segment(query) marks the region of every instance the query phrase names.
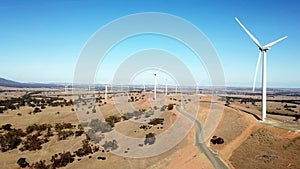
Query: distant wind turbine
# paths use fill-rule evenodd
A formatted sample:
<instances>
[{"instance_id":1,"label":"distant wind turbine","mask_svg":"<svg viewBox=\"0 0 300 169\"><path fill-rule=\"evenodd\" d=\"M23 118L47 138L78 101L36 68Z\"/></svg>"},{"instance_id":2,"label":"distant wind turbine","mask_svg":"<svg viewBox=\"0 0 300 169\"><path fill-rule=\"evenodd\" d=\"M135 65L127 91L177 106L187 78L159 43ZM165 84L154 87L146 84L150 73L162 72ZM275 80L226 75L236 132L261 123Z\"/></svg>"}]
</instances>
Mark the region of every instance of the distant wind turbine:
<instances>
[{"instance_id":1,"label":"distant wind turbine","mask_svg":"<svg viewBox=\"0 0 300 169\"><path fill-rule=\"evenodd\" d=\"M169 94L168 93L167 78L165 78L165 95Z\"/></svg>"},{"instance_id":2,"label":"distant wind turbine","mask_svg":"<svg viewBox=\"0 0 300 169\"><path fill-rule=\"evenodd\" d=\"M255 74L254 79L253 87L253 91L255 90L255 86L257 74L258 72L258 68L261 58L261 52L263 55L262 74L262 121L265 121L266 119L266 106L267 82L267 71L266 73L267 65L267 53L266 55L267 50L271 49L272 46L281 41L287 38L287 36L283 37L268 44L264 46L261 46L261 45L257 39L252 35L238 19L239 18L235 18L235 19L243 29L257 46L258 46L259 50L258 60L257 62Z\"/></svg>"},{"instance_id":3,"label":"distant wind turbine","mask_svg":"<svg viewBox=\"0 0 300 169\"><path fill-rule=\"evenodd\" d=\"M153 99L154 100L158 99L157 98L157 73L161 71L159 70L158 70L154 72L147 72L153 74L154 76L154 93L153 96L154 94Z\"/></svg>"},{"instance_id":4,"label":"distant wind turbine","mask_svg":"<svg viewBox=\"0 0 300 169\"><path fill-rule=\"evenodd\" d=\"M157 96L157 74L159 71L160 70L157 71L153 73L154 77L154 96L153 100L156 100Z\"/></svg>"},{"instance_id":5,"label":"distant wind turbine","mask_svg":"<svg viewBox=\"0 0 300 169\"><path fill-rule=\"evenodd\" d=\"M105 84L105 100L107 100L107 86L109 85Z\"/></svg>"},{"instance_id":6,"label":"distant wind turbine","mask_svg":"<svg viewBox=\"0 0 300 169\"><path fill-rule=\"evenodd\" d=\"M66 82L65 84L65 92L69 91L68 90L68 86Z\"/></svg>"},{"instance_id":7,"label":"distant wind turbine","mask_svg":"<svg viewBox=\"0 0 300 169\"><path fill-rule=\"evenodd\" d=\"M105 87L105 100L107 100L107 95L108 89L108 85L110 82L110 80L106 82ZM111 87L112 89L112 86Z\"/></svg>"}]
</instances>

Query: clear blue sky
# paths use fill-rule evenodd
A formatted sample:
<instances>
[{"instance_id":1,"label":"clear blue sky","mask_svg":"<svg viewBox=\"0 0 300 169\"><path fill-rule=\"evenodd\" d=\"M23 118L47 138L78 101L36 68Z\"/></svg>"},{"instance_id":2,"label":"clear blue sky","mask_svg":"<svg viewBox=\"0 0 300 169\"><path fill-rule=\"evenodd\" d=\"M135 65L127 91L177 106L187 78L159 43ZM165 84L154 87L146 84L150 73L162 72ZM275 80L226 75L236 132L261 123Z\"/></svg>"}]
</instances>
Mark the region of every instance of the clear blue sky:
<instances>
[{"instance_id":1,"label":"clear blue sky","mask_svg":"<svg viewBox=\"0 0 300 169\"><path fill-rule=\"evenodd\" d=\"M233 18L237 16L263 45L283 36L288 35L287 39L274 46L268 53L268 87L300 87L300 49L299 45L300 37L300 2L296 0L255 0L251 1L231 0L210 1L206 0L130 0L88 1L65 0L57 1L25 1L1 0L0 6L0 77L26 82L71 82L78 57L87 40L99 29L106 24L120 17L131 14L143 12L158 12L169 13L184 18L198 27L210 40L216 49L224 69L226 84L230 86L252 86L258 52L257 48ZM193 61L186 60L192 69L197 67ZM204 80L201 76L198 81ZM104 77L104 81L110 77Z\"/></svg>"}]
</instances>

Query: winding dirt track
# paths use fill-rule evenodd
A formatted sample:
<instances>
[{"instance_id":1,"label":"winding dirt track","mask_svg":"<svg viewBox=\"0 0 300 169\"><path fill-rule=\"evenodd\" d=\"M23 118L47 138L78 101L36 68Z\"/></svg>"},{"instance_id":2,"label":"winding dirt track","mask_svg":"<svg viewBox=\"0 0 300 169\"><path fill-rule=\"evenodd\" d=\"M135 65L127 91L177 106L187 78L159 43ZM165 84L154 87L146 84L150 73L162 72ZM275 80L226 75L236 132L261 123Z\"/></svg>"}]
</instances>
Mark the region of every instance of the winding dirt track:
<instances>
[{"instance_id":1,"label":"winding dirt track","mask_svg":"<svg viewBox=\"0 0 300 169\"><path fill-rule=\"evenodd\" d=\"M219 155L213 152L208 148L203 140L201 133L202 126L201 126L200 122L188 113L183 110L184 109L179 108L179 106L176 106L177 111L184 115L186 117L191 120L195 123L195 139L196 145L198 148L198 149L202 151L210 161L214 167L214 168L221 169L227 169L229 168L225 162L218 156Z\"/></svg>"}]
</instances>

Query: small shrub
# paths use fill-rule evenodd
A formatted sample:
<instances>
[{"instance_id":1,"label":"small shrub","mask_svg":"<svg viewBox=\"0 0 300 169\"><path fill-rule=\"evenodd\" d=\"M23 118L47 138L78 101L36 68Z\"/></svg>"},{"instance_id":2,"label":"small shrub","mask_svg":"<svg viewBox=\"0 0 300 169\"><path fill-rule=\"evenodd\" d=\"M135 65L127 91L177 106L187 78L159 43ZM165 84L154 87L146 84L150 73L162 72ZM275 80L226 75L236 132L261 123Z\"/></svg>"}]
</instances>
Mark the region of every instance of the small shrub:
<instances>
[{"instance_id":1,"label":"small shrub","mask_svg":"<svg viewBox=\"0 0 300 169\"><path fill-rule=\"evenodd\" d=\"M5 124L3 125L2 126L3 131L4 130L11 131L12 130L11 127L13 125L9 124Z\"/></svg>"},{"instance_id":2,"label":"small shrub","mask_svg":"<svg viewBox=\"0 0 300 169\"><path fill-rule=\"evenodd\" d=\"M106 150L111 150L112 151L118 148L119 147L116 140L112 140L114 141L105 141L105 143L101 146Z\"/></svg>"},{"instance_id":3,"label":"small shrub","mask_svg":"<svg viewBox=\"0 0 300 169\"><path fill-rule=\"evenodd\" d=\"M145 145L149 144L150 145L154 144L156 139L155 136L155 134L153 133L149 133L147 134L146 134L144 142Z\"/></svg>"},{"instance_id":4,"label":"small shrub","mask_svg":"<svg viewBox=\"0 0 300 169\"><path fill-rule=\"evenodd\" d=\"M33 164L28 167L31 169L49 169L50 167L50 165L46 165L45 160L42 161L41 159L40 161Z\"/></svg>"},{"instance_id":5,"label":"small shrub","mask_svg":"<svg viewBox=\"0 0 300 169\"><path fill-rule=\"evenodd\" d=\"M214 136L213 136L211 140L210 140L212 144L223 144L224 143L224 139L220 137Z\"/></svg>"},{"instance_id":6,"label":"small shrub","mask_svg":"<svg viewBox=\"0 0 300 169\"><path fill-rule=\"evenodd\" d=\"M153 120L152 118L148 124L150 125L154 125L154 126L159 124L163 125L164 119L165 118L154 118Z\"/></svg>"},{"instance_id":7,"label":"small shrub","mask_svg":"<svg viewBox=\"0 0 300 169\"><path fill-rule=\"evenodd\" d=\"M167 108L169 111L173 109L174 105L173 104L169 104L167 107Z\"/></svg>"},{"instance_id":8,"label":"small shrub","mask_svg":"<svg viewBox=\"0 0 300 169\"><path fill-rule=\"evenodd\" d=\"M18 145L22 142L21 137L23 137L27 134L20 129L13 129L4 134L5 135L0 135L0 139L1 151L4 152L17 148Z\"/></svg>"},{"instance_id":9,"label":"small shrub","mask_svg":"<svg viewBox=\"0 0 300 169\"><path fill-rule=\"evenodd\" d=\"M106 157L102 157L100 156L96 158L99 160L106 160Z\"/></svg>"},{"instance_id":10,"label":"small shrub","mask_svg":"<svg viewBox=\"0 0 300 169\"><path fill-rule=\"evenodd\" d=\"M76 151L74 153L79 157L87 156L88 155L93 153L93 151L91 145L90 145L88 140L83 140L82 143L82 148L80 148Z\"/></svg>"},{"instance_id":11,"label":"small shrub","mask_svg":"<svg viewBox=\"0 0 300 169\"><path fill-rule=\"evenodd\" d=\"M121 117L115 116L110 116L106 118L105 121L112 127L114 127L114 124L121 121Z\"/></svg>"},{"instance_id":12,"label":"small shrub","mask_svg":"<svg viewBox=\"0 0 300 169\"><path fill-rule=\"evenodd\" d=\"M74 161L74 155L73 155L69 152L64 153L58 154L61 156L59 157L56 155L52 156L50 162L51 160L52 164L51 168L56 168L63 167Z\"/></svg>"},{"instance_id":13,"label":"small shrub","mask_svg":"<svg viewBox=\"0 0 300 169\"><path fill-rule=\"evenodd\" d=\"M33 111L33 113L37 113L41 112L40 108L36 107L35 107Z\"/></svg>"},{"instance_id":14,"label":"small shrub","mask_svg":"<svg viewBox=\"0 0 300 169\"><path fill-rule=\"evenodd\" d=\"M22 168L24 168L28 166L29 164L26 160L26 158L19 158L19 161L18 159L17 164Z\"/></svg>"}]
</instances>

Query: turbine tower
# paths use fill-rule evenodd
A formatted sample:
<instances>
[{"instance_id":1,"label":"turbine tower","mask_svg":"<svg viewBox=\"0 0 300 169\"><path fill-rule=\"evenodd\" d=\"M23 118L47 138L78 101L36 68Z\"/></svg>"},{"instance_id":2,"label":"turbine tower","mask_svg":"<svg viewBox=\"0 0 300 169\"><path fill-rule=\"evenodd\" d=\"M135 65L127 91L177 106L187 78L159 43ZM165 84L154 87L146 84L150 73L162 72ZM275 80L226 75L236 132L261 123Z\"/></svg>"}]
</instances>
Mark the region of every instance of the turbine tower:
<instances>
[{"instance_id":1,"label":"turbine tower","mask_svg":"<svg viewBox=\"0 0 300 169\"><path fill-rule=\"evenodd\" d=\"M108 85L106 83L105 85L105 100L107 100L107 89Z\"/></svg>"},{"instance_id":2,"label":"turbine tower","mask_svg":"<svg viewBox=\"0 0 300 169\"><path fill-rule=\"evenodd\" d=\"M165 94L167 97L168 92L167 79L166 77L165 79Z\"/></svg>"},{"instance_id":3,"label":"turbine tower","mask_svg":"<svg viewBox=\"0 0 300 169\"><path fill-rule=\"evenodd\" d=\"M287 38L287 36L283 37L268 44L264 46L261 46L261 44L259 42L246 28L238 19L239 18L235 18L235 19L243 29L257 46L258 46L259 50L258 60L257 62L255 74L254 79L253 87L253 91L255 90L256 76L257 78L258 68L261 59L261 55L263 55L262 72L262 121L264 122L266 119L266 104L267 86L267 71L266 73L267 67L267 50L271 49L272 46L281 41Z\"/></svg>"},{"instance_id":4,"label":"turbine tower","mask_svg":"<svg viewBox=\"0 0 300 169\"><path fill-rule=\"evenodd\" d=\"M157 84L157 75L158 71L157 71L155 72L154 73L154 96L153 100L156 100L156 96Z\"/></svg>"},{"instance_id":5,"label":"turbine tower","mask_svg":"<svg viewBox=\"0 0 300 169\"><path fill-rule=\"evenodd\" d=\"M156 70L158 71L152 72L147 72L154 75L154 87L153 100L155 101L157 98L157 73L160 72L160 69Z\"/></svg>"},{"instance_id":6,"label":"turbine tower","mask_svg":"<svg viewBox=\"0 0 300 169\"><path fill-rule=\"evenodd\" d=\"M65 84L65 90L64 88L66 94L67 90L68 92L68 86L66 82Z\"/></svg>"},{"instance_id":7,"label":"turbine tower","mask_svg":"<svg viewBox=\"0 0 300 169\"><path fill-rule=\"evenodd\" d=\"M107 95L108 89L108 85L110 82L110 80L106 82L105 87L105 100L107 100ZM112 87L111 86L111 88L112 88Z\"/></svg>"}]
</instances>

